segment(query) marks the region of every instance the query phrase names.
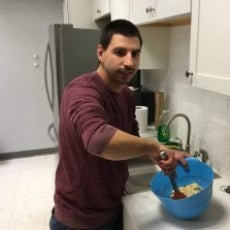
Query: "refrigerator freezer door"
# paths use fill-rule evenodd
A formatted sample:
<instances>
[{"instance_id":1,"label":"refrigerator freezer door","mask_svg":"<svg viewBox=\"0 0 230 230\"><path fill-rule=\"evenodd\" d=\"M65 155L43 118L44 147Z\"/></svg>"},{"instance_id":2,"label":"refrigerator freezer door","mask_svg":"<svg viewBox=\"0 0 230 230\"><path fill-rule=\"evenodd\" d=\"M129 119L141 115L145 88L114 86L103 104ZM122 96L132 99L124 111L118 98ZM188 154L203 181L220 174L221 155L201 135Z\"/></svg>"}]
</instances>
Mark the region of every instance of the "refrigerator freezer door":
<instances>
[{"instance_id":1,"label":"refrigerator freezer door","mask_svg":"<svg viewBox=\"0 0 230 230\"><path fill-rule=\"evenodd\" d=\"M57 24L54 25L56 58L57 75L57 79L58 91L59 99L66 85L75 77L87 72L95 71L98 65L96 50L99 39L99 30L79 29L75 29L72 25L66 24L63 25Z\"/></svg>"}]
</instances>

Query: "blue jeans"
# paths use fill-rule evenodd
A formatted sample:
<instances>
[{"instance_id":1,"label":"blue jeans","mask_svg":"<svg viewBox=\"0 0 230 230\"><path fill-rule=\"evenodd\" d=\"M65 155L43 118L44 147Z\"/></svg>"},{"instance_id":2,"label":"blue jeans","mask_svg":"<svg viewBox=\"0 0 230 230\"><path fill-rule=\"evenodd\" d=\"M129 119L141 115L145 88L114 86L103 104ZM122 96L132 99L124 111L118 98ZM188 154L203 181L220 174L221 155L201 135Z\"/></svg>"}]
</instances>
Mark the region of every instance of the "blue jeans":
<instances>
[{"instance_id":1,"label":"blue jeans","mask_svg":"<svg viewBox=\"0 0 230 230\"><path fill-rule=\"evenodd\" d=\"M50 230L123 230L123 214L121 211L118 216L111 221L105 224L100 227L92 229L76 229L70 228L68 227L56 220L56 218L52 214L50 221Z\"/></svg>"}]
</instances>

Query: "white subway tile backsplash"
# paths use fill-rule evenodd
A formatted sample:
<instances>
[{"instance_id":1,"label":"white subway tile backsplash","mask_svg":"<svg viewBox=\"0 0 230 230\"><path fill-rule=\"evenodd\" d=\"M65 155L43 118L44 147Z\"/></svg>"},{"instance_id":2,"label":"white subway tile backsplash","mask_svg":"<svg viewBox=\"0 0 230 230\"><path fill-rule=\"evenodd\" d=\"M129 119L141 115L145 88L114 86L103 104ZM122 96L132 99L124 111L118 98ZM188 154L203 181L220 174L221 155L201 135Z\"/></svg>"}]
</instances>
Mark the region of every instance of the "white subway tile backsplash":
<instances>
[{"instance_id":1,"label":"white subway tile backsplash","mask_svg":"<svg viewBox=\"0 0 230 230\"><path fill-rule=\"evenodd\" d=\"M188 65L187 56L182 54L181 55L177 54L173 55L172 54L169 60L169 68L183 68L183 69L187 67Z\"/></svg>"},{"instance_id":2,"label":"white subway tile backsplash","mask_svg":"<svg viewBox=\"0 0 230 230\"><path fill-rule=\"evenodd\" d=\"M204 107L207 111L207 112L212 114L212 112L217 112L222 115L226 114L228 106L228 102L226 100L222 100L218 98L210 96L208 96L204 95L202 98L202 103Z\"/></svg>"}]
</instances>

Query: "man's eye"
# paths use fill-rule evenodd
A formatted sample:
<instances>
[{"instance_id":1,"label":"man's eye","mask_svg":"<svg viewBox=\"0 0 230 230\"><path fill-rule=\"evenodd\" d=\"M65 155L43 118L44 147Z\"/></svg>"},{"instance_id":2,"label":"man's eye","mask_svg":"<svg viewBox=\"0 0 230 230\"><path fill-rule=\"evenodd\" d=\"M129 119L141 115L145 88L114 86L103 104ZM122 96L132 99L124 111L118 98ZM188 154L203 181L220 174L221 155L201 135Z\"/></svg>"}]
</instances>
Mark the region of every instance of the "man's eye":
<instances>
[{"instance_id":1,"label":"man's eye","mask_svg":"<svg viewBox=\"0 0 230 230\"><path fill-rule=\"evenodd\" d=\"M116 49L115 54L120 57L125 56L126 52L123 50L117 50Z\"/></svg>"},{"instance_id":2,"label":"man's eye","mask_svg":"<svg viewBox=\"0 0 230 230\"><path fill-rule=\"evenodd\" d=\"M132 57L135 58L139 56L140 54L140 52L138 51L134 51L136 52L132 52Z\"/></svg>"}]
</instances>

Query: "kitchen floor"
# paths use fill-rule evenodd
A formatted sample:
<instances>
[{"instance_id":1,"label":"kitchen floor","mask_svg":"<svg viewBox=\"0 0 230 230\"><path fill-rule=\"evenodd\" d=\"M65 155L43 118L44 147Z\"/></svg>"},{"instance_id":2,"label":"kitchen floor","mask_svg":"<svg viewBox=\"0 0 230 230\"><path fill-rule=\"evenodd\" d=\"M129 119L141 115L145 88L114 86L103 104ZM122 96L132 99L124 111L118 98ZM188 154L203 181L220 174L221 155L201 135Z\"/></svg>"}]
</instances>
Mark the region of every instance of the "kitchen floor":
<instances>
[{"instance_id":1,"label":"kitchen floor","mask_svg":"<svg viewBox=\"0 0 230 230\"><path fill-rule=\"evenodd\" d=\"M51 210L53 206L54 176L57 160L57 154L46 154L46 155L2 161L0 161L0 195L1 199L0 204L0 230L49 230L49 221Z\"/></svg>"}]
</instances>

